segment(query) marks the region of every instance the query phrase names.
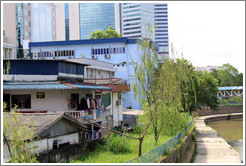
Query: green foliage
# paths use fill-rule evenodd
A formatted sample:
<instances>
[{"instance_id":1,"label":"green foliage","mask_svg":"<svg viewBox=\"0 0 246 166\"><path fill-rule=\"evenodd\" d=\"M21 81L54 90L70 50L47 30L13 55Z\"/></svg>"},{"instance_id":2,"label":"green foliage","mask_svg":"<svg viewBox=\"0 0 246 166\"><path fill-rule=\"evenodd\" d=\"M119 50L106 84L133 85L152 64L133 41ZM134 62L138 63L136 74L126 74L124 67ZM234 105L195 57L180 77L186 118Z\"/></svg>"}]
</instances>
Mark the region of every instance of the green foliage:
<instances>
[{"instance_id":1,"label":"green foliage","mask_svg":"<svg viewBox=\"0 0 246 166\"><path fill-rule=\"evenodd\" d=\"M194 131L192 134L192 141L195 142L196 142L196 133Z\"/></svg>"},{"instance_id":2,"label":"green foliage","mask_svg":"<svg viewBox=\"0 0 246 166\"><path fill-rule=\"evenodd\" d=\"M230 102L225 99L224 99L219 102L221 103L228 103Z\"/></svg>"},{"instance_id":3,"label":"green foliage","mask_svg":"<svg viewBox=\"0 0 246 166\"><path fill-rule=\"evenodd\" d=\"M238 72L238 70L233 66L228 63L227 64L223 64L223 66L221 66L217 72L217 75L214 73L216 73L214 70L211 74L215 75L218 80L219 84L220 87L227 86L243 86L243 74Z\"/></svg>"},{"instance_id":4,"label":"green foliage","mask_svg":"<svg viewBox=\"0 0 246 166\"><path fill-rule=\"evenodd\" d=\"M119 134L110 133L110 136L107 138L106 143L107 150L112 151L112 152L117 154L118 153L124 153L129 151L129 148L126 143L126 137L118 135Z\"/></svg>"},{"instance_id":5,"label":"green foliage","mask_svg":"<svg viewBox=\"0 0 246 166\"><path fill-rule=\"evenodd\" d=\"M34 132L33 125L27 121L28 122L21 122L20 123L19 118L23 116L19 113L16 113L12 110L9 114L10 117L6 118L6 113L4 113L3 124L3 132L4 140L7 145L9 148L10 155L10 159L12 163L36 163L38 162L34 154L36 153L38 156L38 152L36 148L35 140L33 139L35 134Z\"/></svg>"},{"instance_id":6,"label":"green foliage","mask_svg":"<svg viewBox=\"0 0 246 166\"><path fill-rule=\"evenodd\" d=\"M219 102L217 97L218 87L218 81L211 75L206 72L204 73L197 73L198 80L197 91L197 100L199 104L200 105L204 105L208 106L212 109L214 109L218 106Z\"/></svg>"},{"instance_id":7,"label":"green foliage","mask_svg":"<svg viewBox=\"0 0 246 166\"><path fill-rule=\"evenodd\" d=\"M118 38L123 36L117 32L110 26L109 25L108 29L107 29L104 31L100 30L92 32L90 38L91 39L96 39L111 38Z\"/></svg>"},{"instance_id":8,"label":"green foliage","mask_svg":"<svg viewBox=\"0 0 246 166\"><path fill-rule=\"evenodd\" d=\"M240 97L231 97L229 100L230 103L242 103L243 101L244 100Z\"/></svg>"}]
</instances>

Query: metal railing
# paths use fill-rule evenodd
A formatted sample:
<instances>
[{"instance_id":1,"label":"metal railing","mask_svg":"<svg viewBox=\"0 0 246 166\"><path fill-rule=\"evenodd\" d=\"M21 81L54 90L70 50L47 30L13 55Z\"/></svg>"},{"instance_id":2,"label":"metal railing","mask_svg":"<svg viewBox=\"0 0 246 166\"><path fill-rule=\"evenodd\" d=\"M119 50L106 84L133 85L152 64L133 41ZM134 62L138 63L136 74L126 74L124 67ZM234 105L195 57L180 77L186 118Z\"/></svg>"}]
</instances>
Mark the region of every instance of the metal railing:
<instances>
[{"instance_id":1,"label":"metal railing","mask_svg":"<svg viewBox=\"0 0 246 166\"><path fill-rule=\"evenodd\" d=\"M165 150L166 151L172 148L191 130L192 126L192 118L190 115L191 119L191 120L189 124L180 132L174 137L168 141L152 150L144 154L138 158L135 158L125 162L123 163L151 163L165 154Z\"/></svg>"}]
</instances>

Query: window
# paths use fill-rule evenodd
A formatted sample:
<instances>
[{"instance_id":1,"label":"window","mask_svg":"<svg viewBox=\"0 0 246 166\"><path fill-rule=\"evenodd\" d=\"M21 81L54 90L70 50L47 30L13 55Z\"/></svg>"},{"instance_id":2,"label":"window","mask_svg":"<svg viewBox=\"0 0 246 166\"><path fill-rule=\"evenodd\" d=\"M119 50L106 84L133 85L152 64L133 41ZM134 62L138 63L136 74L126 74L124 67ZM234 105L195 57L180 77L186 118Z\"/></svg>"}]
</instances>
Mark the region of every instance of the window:
<instances>
[{"instance_id":1,"label":"window","mask_svg":"<svg viewBox=\"0 0 246 166\"><path fill-rule=\"evenodd\" d=\"M5 36L5 29L3 32L3 36Z\"/></svg>"},{"instance_id":2,"label":"window","mask_svg":"<svg viewBox=\"0 0 246 166\"><path fill-rule=\"evenodd\" d=\"M5 26L5 20L3 20L3 26Z\"/></svg>"},{"instance_id":3,"label":"window","mask_svg":"<svg viewBox=\"0 0 246 166\"><path fill-rule=\"evenodd\" d=\"M28 15L31 16L31 12L29 10Z\"/></svg>"},{"instance_id":4,"label":"window","mask_svg":"<svg viewBox=\"0 0 246 166\"><path fill-rule=\"evenodd\" d=\"M53 149L58 149L58 145L57 140L54 140L53 143Z\"/></svg>"},{"instance_id":5,"label":"window","mask_svg":"<svg viewBox=\"0 0 246 166\"><path fill-rule=\"evenodd\" d=\"M31 22L29 20L29 27L31 27Z\"/></svg>"},{"instance_id":6,"label":"window","mask_svg":"<svg viewBox=\"0 0 246 166\"><path fill-rule=\"evenodd\" d=\"M31 95L29 94L25 95L13 95L11 96L12 102L12 107L13 109L16 105L19 109L31 108Z\"/></svg>"},{"instance_id":7,"label":"window","mask_svg":"<svg viewBox=\"0 0 246 166\"><path fill-rule=\"evenodd\" d=\"M27 11L25 9L25 15L27 15Z\"/></svg>"},{"instance_id":8,"label":"window","mask_svg":"<svg viewBox=\"0 0 246 166\"><path fill-rule=\"evenodd\" d=\"M27 21L25 19L25 26L27 26Z\"/></svg>"},{"instance_id":9,"label":"window","mask_svg":"<svg viewBox=\"0 0 246 166\"><path fill-rule=\"evenodd\" d=\"M25 31L25 36L29 36L27 34L27 31Z\"/></svg>"},{"instance_id":10,"label":"window","mask_svg":"<svg viewBox=\"0 0 246 166\"><path fill-rule=\"evenodd\" d=\"M29 32L29 37L31 37L31 32Z\"/></svg>"},{"instance_id":11,"label":"window","mask_svg":"<svg viewBox=\"0 0 246 166\"><path fill-rule=\"evenodd\" d=\"M45 98L45 92L37 92L36 94L36 98L41 99L41 98Z\"/></svg>"}]
</instances>

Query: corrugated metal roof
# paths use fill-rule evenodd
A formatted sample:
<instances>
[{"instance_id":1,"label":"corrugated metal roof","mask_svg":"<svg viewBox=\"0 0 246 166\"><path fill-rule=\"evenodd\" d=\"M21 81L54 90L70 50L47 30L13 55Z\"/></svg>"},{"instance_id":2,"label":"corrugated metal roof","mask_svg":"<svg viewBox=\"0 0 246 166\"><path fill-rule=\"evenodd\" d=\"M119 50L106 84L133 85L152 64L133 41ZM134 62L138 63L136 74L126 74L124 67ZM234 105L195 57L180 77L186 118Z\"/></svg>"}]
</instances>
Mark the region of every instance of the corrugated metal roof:
<instances>
[{"instance_id":1,"label":"corrugated metal roof","mask_svg":"<svg viewBox=\"0 0 246 166\"><path fill-rule=\"evenodd\" d=\"M16 90L20 89L18 90L25 89L75 89L71 87L66 85L60 84L3 84L3 89L6 90Z\"/></svg>"},{"instance_id":2,"label":"corrugated metal roof","mask_svg":"<svg viewBox=\"0 0 246 166\"><path fill-rule=\"evenodd\" d=\"M217 89L222 90L243 90L243 86L236 86L232 87L220 87Z\"/></svg>"},{"instance_id":3,"label":"corrugated metal roof","mask_svg":"<svg viewBox=\"0 0 246 166\"><path fill-rule=\"evenodd\" d=\"M70 84L74 86L75 86L79 89L88 89L103 90L111 90L111 88L107 87L94 85L90 85L76 84Z\"/></svg>"},{"instance_id":4,"label":"corrugated metal roof","mask_svg":"<svg viewBox=\"0 0 246 166\"><path fill-rule=\"evenodd\" d=\"M92 85L87 85L71 83L61 84L63 83L41 83L23 82L8 82L3 84L3 89L6 90L14 90L37 89L87 89L104 90L111 90L111 88L102 86ZM73 86L70 86L71 85Z\"/></svg>"}]
</instances>

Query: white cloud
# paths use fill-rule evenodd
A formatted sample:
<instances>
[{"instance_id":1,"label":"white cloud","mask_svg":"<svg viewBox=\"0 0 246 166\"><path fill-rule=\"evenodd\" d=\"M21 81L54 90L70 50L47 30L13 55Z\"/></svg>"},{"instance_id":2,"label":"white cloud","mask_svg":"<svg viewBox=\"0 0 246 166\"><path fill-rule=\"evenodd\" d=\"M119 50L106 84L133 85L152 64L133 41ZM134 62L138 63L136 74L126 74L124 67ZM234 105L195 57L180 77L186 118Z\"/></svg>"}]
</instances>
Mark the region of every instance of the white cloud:
<instances>
[{"instance_id":1,"label":"white cloud","mask_svg":"<svg viewBox=\"0 0 246 166\"><path fill-rule=\"evenodd\" d=\"M194 66L221 65L225 63L229 63L236 67L239 71L244 73L245 67L245 2L239 1L234 2L230 1L222 2L212 1L208 2L204 1L198 2L190 2L192 1L180 2L176 1L174 2L168 2L169 20L169 35L170 41L174 43L176 50L181 50L183 46L184 57L192 62Z\"/></svg>"}]
</instances>

